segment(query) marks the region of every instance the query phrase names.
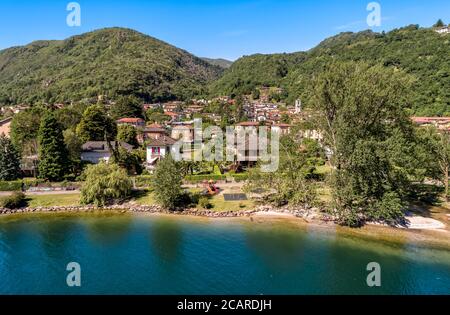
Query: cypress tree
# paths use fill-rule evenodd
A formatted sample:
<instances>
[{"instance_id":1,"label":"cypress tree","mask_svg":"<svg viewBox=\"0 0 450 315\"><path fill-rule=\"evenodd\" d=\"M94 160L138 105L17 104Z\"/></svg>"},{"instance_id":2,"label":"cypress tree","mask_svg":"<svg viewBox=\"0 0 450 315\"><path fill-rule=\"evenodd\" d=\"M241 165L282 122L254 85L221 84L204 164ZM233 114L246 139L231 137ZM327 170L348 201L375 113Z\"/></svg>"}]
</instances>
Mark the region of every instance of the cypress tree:
<instances>
[{"instance_id":1,"label":"cypress tree","mask_svg":"<svg viewBox=\"0 0 450 315\"><path fill-rule=\"evenodd\" d=\"M18 179L21 173L20 162L20 157L18 152L12 143L10 139L3 134L1 134L0 137L0 180L13 180Z\"/></svg>"},{"instance_id":2,"label":"cypress tree","mask_svg":"<svg viewBox=\"0 0 450 315\"><path fill-rule=\"evenodd\" d=\"M62 180L68 169L68 152L64 142L63 132L61 126L52 113L48 113L43 118L41 122L38 135L39 147L39 178L40 178L52 181L58 181Z\"/></svg>"}]
</instances>

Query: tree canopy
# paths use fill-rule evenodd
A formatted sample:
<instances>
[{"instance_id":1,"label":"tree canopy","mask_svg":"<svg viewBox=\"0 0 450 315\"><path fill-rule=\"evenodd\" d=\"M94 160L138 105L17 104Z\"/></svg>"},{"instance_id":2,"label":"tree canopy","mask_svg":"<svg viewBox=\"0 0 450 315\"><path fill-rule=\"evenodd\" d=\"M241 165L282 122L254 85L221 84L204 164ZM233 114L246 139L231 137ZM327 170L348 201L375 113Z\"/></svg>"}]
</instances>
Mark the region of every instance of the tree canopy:
<instances>
[{"instance_id":1,"label":"tree canopy","mask_svg":"<svg viewBox=\"0 0 450 315\"><path fill-rule=\"evenodd\" d=\"M349 225L358 225L367 220L378 220L393 224L401 222L403 215L403 204L408 188L408 167L412 162L413 156L407 154L413 140L413 127L405 109L410 94L411 79L401 71L387 69L380 65L372 66L365 62L353 63L333 62L313 80L310 85L313 105L318 114L316 118L316 128L323 134L324 142L332 152L331 163L333 170L332 176L333 206L341 223Z\"/></svg>"},{"instance_id":2,"label":"tree canopy","mask_svg":"<svg viewBox=\"0 0 450 315\"><path fill-rule=\"evenodd\" d=\"M155 197L158 203L162 206L169 209L173 209L177 206L181 196L183 195L183 190L181 186L183 177L180 168L174 160L170 154L158 162L155 173L153 185Z\"/></svg>"},{"instance_id":3,"label":"tree canopy","mask_svg":"<svg viewBox=\"0 0 450 315\"><path fill-rule=\"evenodd\" d=\"M51 181L61 181L68 172L69 160L69 155L64 140L62 129L55 117L54 114L49 112L43 117L40 125L38 138L39 142L39 177Z\"/></svg>"},{"instance_id":4,"label":"tree canopy","mask_svg":"<svg viewBox=\"0 0 450 315\"><path fill-rule=\"evenodd\" d=\"M126 198L130 196L132 189L132 183L127 173L124 169L113 163L108 164L103 162L96 165L90 165L85 169L84 174L85 180L81 189L81 202L84 204L94 204L97 206L103 206L112 201Z\"/></svg>"},{"instance_id":5,"label":"tree canopy","mask_svg":"<svg viewBox=\"0 0 450 315\"><path fill-rule=\"evenodd\" d=\"M12 143L10 139L3 134L1 134L0 137L0 180L14 180L20 177L21 173L20 162L20 156L18 152Z\"/></svg>"},{"instance_id":6,"label":"tree canopy","mask_svg":"<svg viewBox=\"0 0 450 315\"><path fill-rule=\"evenodd\" d=\"M105 141L105 139L112 141L116 138L117 132L117 127L116 123L112 118L107 115L106 111L103 106L99 105L92 105L85 110L82 118L76 129L77 134L83 142L90 141Z\"/></svg>"}]
</instances>

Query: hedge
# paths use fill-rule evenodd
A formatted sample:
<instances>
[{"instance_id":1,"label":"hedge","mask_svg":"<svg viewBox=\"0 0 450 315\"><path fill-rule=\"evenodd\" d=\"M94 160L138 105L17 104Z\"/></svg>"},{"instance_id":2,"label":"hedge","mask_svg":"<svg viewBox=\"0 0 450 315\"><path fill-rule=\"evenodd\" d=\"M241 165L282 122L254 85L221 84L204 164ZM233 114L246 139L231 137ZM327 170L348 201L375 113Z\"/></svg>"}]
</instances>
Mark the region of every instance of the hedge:
<instances>
[{"instance_id":1,"label":"hedge","mask_svg":"<svg viewBox=\"0 0 450 315\"><path fill-rule=\"evenodd\" d=\"M0 181L0 191L21 191L22 187L22 183L24 183L27 190L31 187L47 187L52 188L58 187L62 188L71 186L78 187L80 186L80 183L74 182L66 182L68 181L63 182L51 183L41 179L32 179L26 178L22 180L8 181Z\"/></svg>"}]
</instances>

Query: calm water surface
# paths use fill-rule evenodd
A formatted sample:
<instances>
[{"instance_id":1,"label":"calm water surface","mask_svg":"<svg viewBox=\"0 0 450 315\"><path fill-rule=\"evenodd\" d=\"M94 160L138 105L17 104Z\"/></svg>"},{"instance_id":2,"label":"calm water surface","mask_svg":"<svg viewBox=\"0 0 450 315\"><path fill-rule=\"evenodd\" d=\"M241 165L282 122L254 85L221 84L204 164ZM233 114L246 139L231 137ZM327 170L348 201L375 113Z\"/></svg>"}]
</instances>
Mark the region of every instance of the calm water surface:
<instances>
[{"instance_id":1,"label":"calm water surface","mask_svg":"<svg viewBox=\"0 0 450 315\"><path fill-rule=\"evenodd\" d=\"M450 251L421 249L406 241L402 244L389 244L348 237L333 232L325 233L309 227L300 227L284 223L252 223L240 221L198 220L179 218L119 216L47 216L40 215L0 219L0 294L358 294L450 294ZM380 263L382 270L382 287L370 289L366 284L366 265L372 261ZM81 265L81 288L69 288L66 284L66 265L73 260Z\"/></svg>"}]
</instances>

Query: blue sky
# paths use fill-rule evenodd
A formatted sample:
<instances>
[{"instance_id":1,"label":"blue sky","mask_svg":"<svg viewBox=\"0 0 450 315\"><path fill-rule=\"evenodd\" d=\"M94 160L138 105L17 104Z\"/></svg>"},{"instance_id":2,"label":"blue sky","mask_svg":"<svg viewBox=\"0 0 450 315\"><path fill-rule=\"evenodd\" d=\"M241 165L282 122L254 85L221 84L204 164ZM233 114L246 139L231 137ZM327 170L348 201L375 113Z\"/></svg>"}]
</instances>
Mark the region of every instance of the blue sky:
<instances>
[{"instance_id":1,"label":"blue sky","mask_svg":"<svg viewBox=\"0 0 450 315\"><path fill-rule=\"evenodd\" d=\"M290 52L310 49L326 38L344 31L358 31L370 28L365 21L369 12L365 9L370 1L352 0L228 0L129 0L125 1L109 0L77 0L81 7L81 27L69 27L66 23L68 0L24 0L20 1L0 0L0 49L29 43L41 39L60 39L100 28L116 26L132 28L170 43L201 57L225 58L235 60L241 56L256 53ZM377 2L381 5L382 25L371 29L376 31L387 30L411 24L430 26L439 18L450 24L450 0L385 0Z\"/></svg>"}]
</instances>

